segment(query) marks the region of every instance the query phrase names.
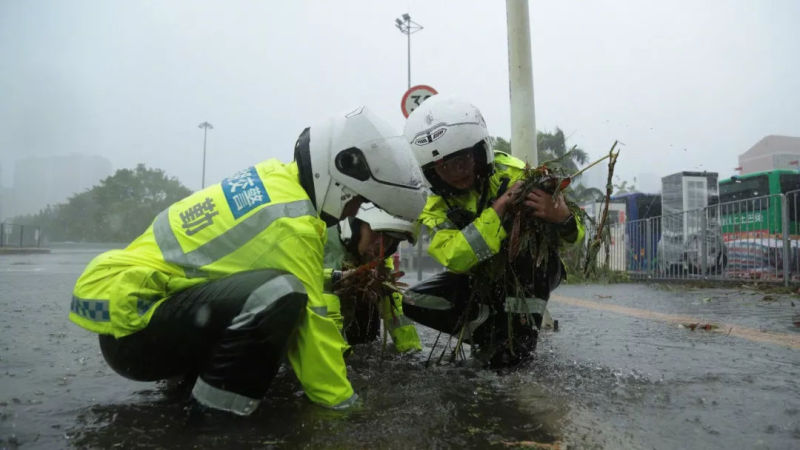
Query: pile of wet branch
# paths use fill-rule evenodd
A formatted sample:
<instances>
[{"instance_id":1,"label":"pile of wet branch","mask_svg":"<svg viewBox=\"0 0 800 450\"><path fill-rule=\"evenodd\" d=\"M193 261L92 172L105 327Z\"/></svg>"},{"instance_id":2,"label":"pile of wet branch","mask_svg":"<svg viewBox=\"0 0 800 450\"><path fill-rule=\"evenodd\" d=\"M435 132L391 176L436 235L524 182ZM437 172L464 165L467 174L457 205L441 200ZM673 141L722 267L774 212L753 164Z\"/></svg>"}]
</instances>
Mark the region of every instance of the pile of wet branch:
<instances>
[{"instance_id":1,"label":"pile of wet branch","mask_svg":"<svg viewBox=\"0 0 800 450\"><path fill-rule=\"evenodd\" d=\"M358 343L371 340L377 335L379 327L378 313L382 302L389 298L395 293L403 293L408 284L399 281L405 274L400 271L392 271L381 258L358 266L345 262L343 268L346 275L333 286L333 291L340 298L341 311L344 318L344 330L349 340ZM392 316L397 317L393 301L387 302L391 310ZM385 348L387 341L387 330L384 329L383 342Z\"/></svg>"},{"instance_id":2,"label":"pile of wet branch","mask_svg":"<svg viewBox=\"0 0 800 450\"><path fill-rule=\"evenodd\" d=\"M334 293L341 298L353 299L353 301L363 302L376 305L386 297L396 292L403 293L407 285L399 281L405 274L399 271L393 272L381 259L377 259L359 266L353 266L347 263L343 265L345 276L333 286Z\"/></svg>"},{"instance_id":3,"label":"pile of wet branch","mask_svg":"<svg viewBox=\"0 0 800 450\"><path fill-rule=\"evenodd\" d=\"M509 233L498 254L479 264L473 273L469 301L460 320L460 330L454 347L448 342L438 359L441 364L449 352L449 362L465 358L463 343L469 341L473 346L473 353L485 366L496 367L516 364L534 351L537 338L533 315L527 312L506 315L506 297L526 298L534 297L536 292L549 291L550 273L560 273L562 263L558 252L562 244L562 226L535 217L532 210L523 204L528 194L537 188L552 194L554 203L563 197L569 212L586 229L594 230L593 236L589 236L582 264L584 275L597 268L597 255L601 246L609 247L609 234L605 225L612 188L611 182L618 152L614 152L616 141L606 156L570 176L559 162L571 156L569 152L562 157L534 168L526 167L521 184L508 209L508 221L505 226ZM609 169L604 208L598 225L573 201L564 195L573 179L581 173L605 159L609 159ZM481 331L488 334L475 339L472 318L480 314L479 310L487 308L490 318L498 318L481 327Z\"/></svg>"},{"instance_id":4,"label":"pile of wet branch","mask_svg":"<svg viewBox=\"0 0 800 450\"><path fill-rule=\"evenodd\" d=\"M548 273L562 268L559 253L562 241L561 226L537 218L524 202L530 192L540 189L552 194L553 202L563 198L572 216L586 228L594 231L584 251L583 271L585 276L597 268L597 254L603 245L608 255L609 233L605 225L612 186L613 169L618 155L616 141L607 155L570 176L559 162L570 157L570 151L558 159L534 168L526 167L519 187L509 207L508 222L504 224L509 233L498 254L478 265L471 276L470 297L459 321L458 334L447 341L438 358L438 363L465 360L467 355L462 344L469 343L473 346L473 353L482 364L491 367L513 365L530 355L535 349L537 334L532 313L505 314L507 297L526 298L535 296L538 283L549 283ZM397 281L403 276L403 272L392 272L380 259L354 268L334 288L334 292L344 301L360 302L375 306L384 298L395 292L403 293L406 285ZM610 159L604 209L597 225L574 201L564 195L573 179L589 168L606 159ZM487 310L489 319L487 324L474 320ZM428 359L429 363L438 346L441 335L435 341ZM548 290L548 284L541 289Z\"/></svg>"}]
</instances>

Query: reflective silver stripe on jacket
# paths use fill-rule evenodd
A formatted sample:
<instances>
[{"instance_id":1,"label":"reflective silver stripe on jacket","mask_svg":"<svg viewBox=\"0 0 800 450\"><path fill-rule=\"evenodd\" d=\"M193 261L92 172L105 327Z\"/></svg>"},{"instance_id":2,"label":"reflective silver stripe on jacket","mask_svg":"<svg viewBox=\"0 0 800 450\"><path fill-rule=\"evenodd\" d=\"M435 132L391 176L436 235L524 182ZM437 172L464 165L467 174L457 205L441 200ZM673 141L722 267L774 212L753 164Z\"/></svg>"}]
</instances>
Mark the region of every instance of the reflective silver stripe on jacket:
<instances>
[{"instance_id":1,"label":"reflective silver stripe on jacket","mask_svg":"<svg viewBox=\"0 0 800 450\"><path fill-rule=\"evenodd\" d=\"M77 297L73 295L71 303L70 310L77 315L86 319L96 322L109 322L110 320L109 300L93 299L85 299Z\"/></svg>"},{"instance_id":2,"label":"reflective silver stripe on jacket","mask_svg":"<svg viewBox=\"0 0 800 450\"><path fill-rule=\"evenodd\" d=\"M292 294L296 294L307 295L305 288L298 278L291 274L274 270L274 277L260 286L252 292L244 304L240 313L232 321L228 329L236 329L246 326L251 325L251 321L254 317L270 307L275 301Z\"/></svg>"},{"instance_id":3,"label":"reflective silver stripe on jacket","mask_svg":"<svg viewBox=\"0 0 800 450\"><path fill-rule=\"evenodd\" d=\"M434 232L438 232L439 231L448 229L452 230L457 229L455 225L451 222L449 220L445 220L445 221L439 224L433 228Z\"/></svg>"},{"instance_id":4,"label":"reflective silver stripe on jacket","mask_svg":"<svg viewBox=\"0 0 800 450\"><path fill-rule=\"evenodd\" d=\"M269 204L225 232L194 250L187 252L183 251L169 223L169 208L161 212L154 221L153 228L154 235L165 261L179 265L187 270L187 275L199 275L198 271L191 270L208 265L220 259L233 252L271 225L274 221L284 217L295 218L308 215L317 216L312 203L308 200L300 200L296 202Z\"/></svg>"},{"instance_id":5,"label":"reflective silver stripe on jacket","mask_svg":"<svg viewBox=\"0 0 800 450\"><path fill-rule=\"evenodd\" d=\"M223 390L215 387L203 381L201 377L198 377L192 391L192 396L200 403L209 407L234 413L238 415L245 416L252 414L259 406L260 400L251 398L232 392Z\"/></svg>"},{"instance_id":6,"label":"reflective silver stripe on jacket","mask_svg":"<svg viewBox=\"0 0 800 450\"><path fill-rule=\"evenodd\" d=\"M439 310L448 310L453 308L453 304L446 299L445 298L427 294L423 294L412 290L407 290L403 296L403 302L406 303L428 309Z\"/></svg>"},{"instance_id":7,"label":"reflective silver stripe on jacket","mask_svg":"<svg viewBox=\"0 0 800 450\"><path fill-rule=\"evenodd\" d=\"M313 312L321 316L327 316L327 306L317 306L313 307L309 307Z\"/></svg>"},{"instance_id":8,"label":"reflective silver stripe on jacket","mask_svg":"<svg viewBox=\"0 0 800 450\"><path fill-rule=\"evenodd\" d=\"M471 247L479 262L488 259L494 255L488 245L473 222L461 230L462 234Z\"/></svg>"},{"instance_id":9,"label":"reflective silver stripe on jacket","mask_svg":"<svg viewBox=\"0 0 800 450\"><path fill-rule=\"evenodd\" d=\"M547 303L545 300L533 297L529 298L513 297L506 297L505 306L504 311L514 313L543 314L546 309Z\"/></svg>"}]
</instances>

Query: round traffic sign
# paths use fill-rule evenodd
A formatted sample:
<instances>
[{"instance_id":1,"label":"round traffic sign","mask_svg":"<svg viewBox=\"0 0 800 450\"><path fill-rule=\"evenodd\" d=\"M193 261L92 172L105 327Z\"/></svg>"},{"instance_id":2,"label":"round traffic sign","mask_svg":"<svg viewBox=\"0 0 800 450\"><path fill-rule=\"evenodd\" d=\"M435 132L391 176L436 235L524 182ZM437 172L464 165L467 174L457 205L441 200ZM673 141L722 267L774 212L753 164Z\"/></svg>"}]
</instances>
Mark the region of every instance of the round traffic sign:
<instances>
[{"instance_id":1,"label":"round traffic sign","mask_svg":"<svg viewBox=\"0 0 800 450\"><path fill-rule=\"evenodd\" d=\"M407 118L412 111L418 107L428 98L439 93L433 88L426 85L417 85L408 89L402 98L401 105L402 114Z\"/></svg>"}]
</instances>

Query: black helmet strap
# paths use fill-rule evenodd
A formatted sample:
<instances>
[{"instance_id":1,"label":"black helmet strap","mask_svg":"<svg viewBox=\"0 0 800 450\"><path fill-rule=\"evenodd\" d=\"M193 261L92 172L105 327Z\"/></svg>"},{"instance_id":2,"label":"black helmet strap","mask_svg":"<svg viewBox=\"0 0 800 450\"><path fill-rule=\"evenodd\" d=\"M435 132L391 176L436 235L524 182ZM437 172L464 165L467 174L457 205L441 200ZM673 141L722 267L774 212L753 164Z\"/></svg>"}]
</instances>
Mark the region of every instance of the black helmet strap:
<instances>
[{"instance_id":1,"label":"black helmet strap","mask_svg":"<svg viewBox=\"0 0 800 450\"><path fill-rule=\"evenodd\" d=\"M299 175L299 182L308 195L315 209L317 206L315 195L315 190L313 180L313 172L310 153L310 128L306 127L301 133L296 142L294 152L294 159L297 163Z\"/></svg>"}]
</instances>

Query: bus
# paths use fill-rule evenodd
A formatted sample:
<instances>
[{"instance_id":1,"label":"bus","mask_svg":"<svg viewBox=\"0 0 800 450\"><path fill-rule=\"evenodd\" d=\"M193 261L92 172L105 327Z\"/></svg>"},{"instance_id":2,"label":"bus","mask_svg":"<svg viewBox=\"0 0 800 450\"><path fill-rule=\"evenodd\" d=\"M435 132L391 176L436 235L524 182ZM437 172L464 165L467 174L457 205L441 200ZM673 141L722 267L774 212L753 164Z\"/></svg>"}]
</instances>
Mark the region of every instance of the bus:
<instances>
[{"instance_id":1,"label":"bus","mask_svg":"<svg viewBox=\"0 0 800 450\"><path fill-rule=\"evenodd\" d=\"M719 182L720 196L720 210L723 234L726 241L742 238L767 237L782 238L782 217L781 194L791 193L787 201L789 219L789 234L798 234L797 199L796 191L800 190L800 172L796 170L775 169L774 170L737 175Z\"/></svg>"},{"instance_id":2,"label":"bus","mask_svg":"<svg viewBox=\"0 0 800 450\"><path fill-rule=\"evenodd\" d=\"M796 170L777 169L769 171L758 172L739 175L720 181L720 214L722 221L723 237L729 249L729 273L734 276L773 278L781 275L784 263L783 218L785 212L788 216L788 231L791 241L788 260L790 271L796 271L800 256L796 243L800 229L800 221L798 216L800 197L800 173ZM786 199L787 210L783 211L782 196Z\"/></svg>"}]
</instances>

